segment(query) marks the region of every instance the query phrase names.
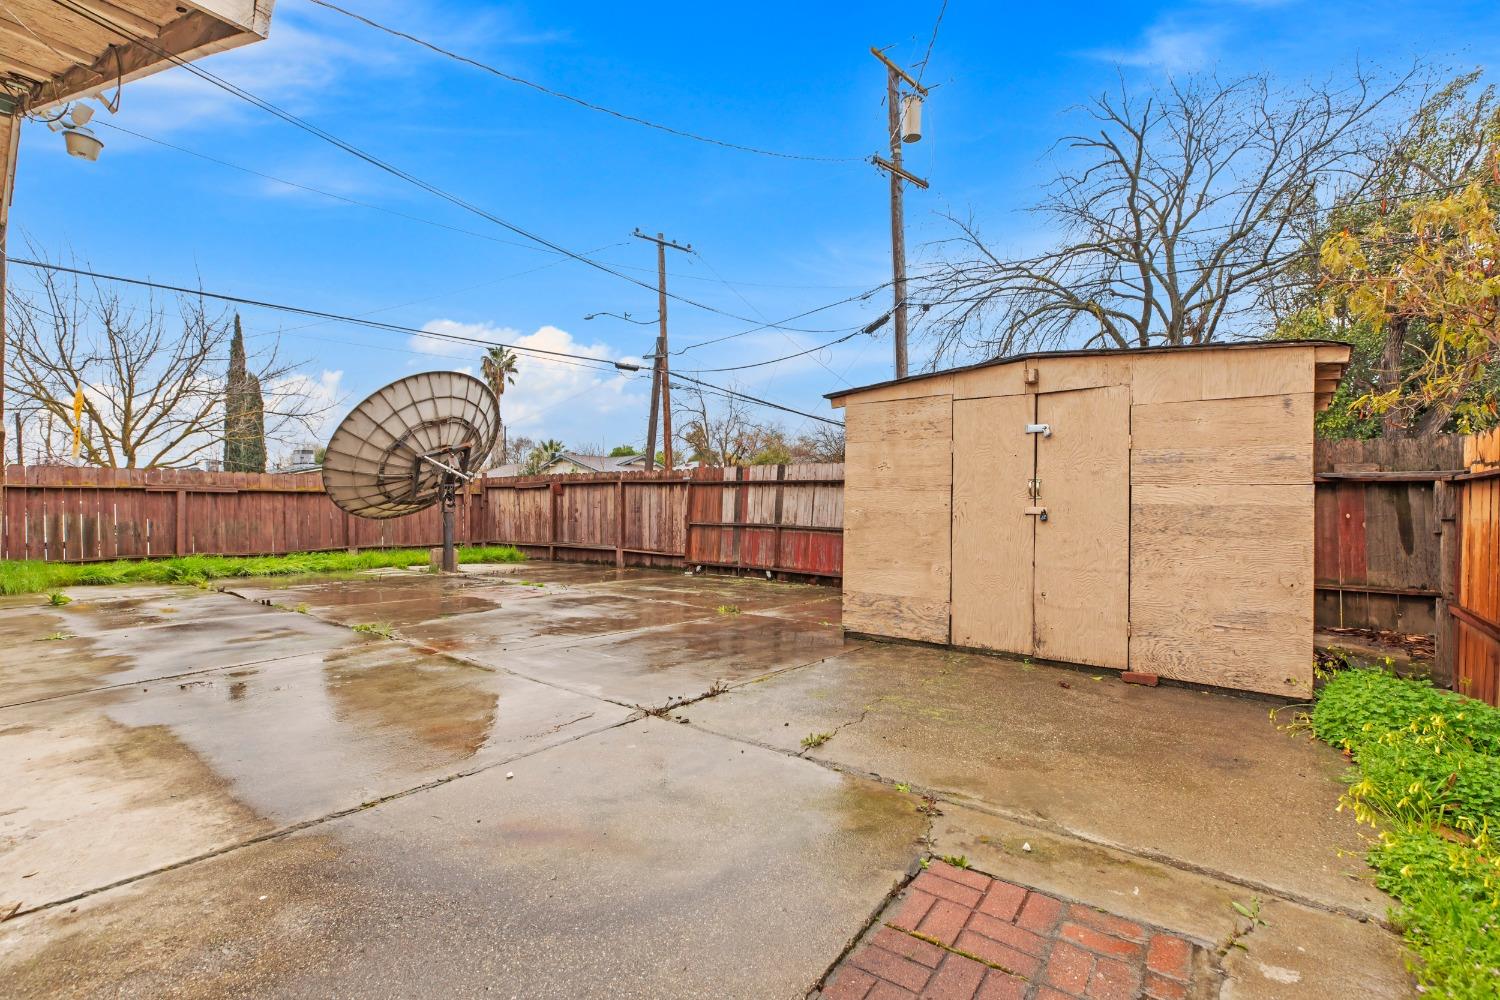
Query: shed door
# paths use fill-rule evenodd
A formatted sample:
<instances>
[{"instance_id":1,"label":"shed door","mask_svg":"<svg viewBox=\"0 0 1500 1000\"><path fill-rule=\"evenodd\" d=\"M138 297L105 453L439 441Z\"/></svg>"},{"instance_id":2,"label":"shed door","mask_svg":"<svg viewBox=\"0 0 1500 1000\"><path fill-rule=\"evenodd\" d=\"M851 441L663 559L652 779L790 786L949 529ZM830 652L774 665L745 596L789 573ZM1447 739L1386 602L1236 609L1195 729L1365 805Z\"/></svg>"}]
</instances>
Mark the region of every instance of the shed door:
<instances>
[{"instance_id":1,"label":"shed door","mask_svg":"<svg viewBox=\"0 0 1500 1000\"><path fill-rule=\"evenodd\" d=\"M1024 429L1033 419L1035 395L1017 395L954 401L953 502L952 643L1030 655L1033 641L1032 610L1034 519L1023 512L1028 505L1028 483L1033 475L1035 445Z\"/></svg>"},{"instance_id":2,"label":"shed door","mask_svg":"<svg viewBox=\"0 0 1500 1000\"><path fill-rule=\"evenodd\" d=\"M1127 386L954 401L952 639L955 644L1123 669L1128 665L1128 615L1130 391ZM1028 424L1048 424L1051 436L1027 433Z\"/></svg>"},{"instance_id":3,"label":"shed door","mask_svg":"<svg viewBox=\"0 0 1500 1000\"><path fill-rule=\"evenodd\" d=\"M1047 511L1047 521L1035 524L1034 655L1050 659L1124 669L1128 663L1130 389L1122 385L1038 395L1037 422L1050 426L1051 435L1036 439L1036 477L1039 481L1039 505Z\"/></svg>"}]
</instances>

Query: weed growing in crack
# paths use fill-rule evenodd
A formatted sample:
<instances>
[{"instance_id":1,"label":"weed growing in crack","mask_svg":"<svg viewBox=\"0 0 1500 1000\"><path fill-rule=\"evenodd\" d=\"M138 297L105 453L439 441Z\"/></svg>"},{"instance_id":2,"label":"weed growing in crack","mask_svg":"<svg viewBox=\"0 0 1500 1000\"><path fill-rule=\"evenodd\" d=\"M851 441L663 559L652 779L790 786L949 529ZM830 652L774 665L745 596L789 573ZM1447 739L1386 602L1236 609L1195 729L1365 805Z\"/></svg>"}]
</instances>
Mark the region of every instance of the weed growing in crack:
<instances>
[{"instance_id":1,"label":"weed growing in crack","mask_svg":"<svg viewBox=\"0 0 1500 1000\"><path fill-rule=\"evenodd\" d=\"M387 622L359 623L351 627L353 631L378 637L382 639L390 640L396 636L393 626Z\"/></svg>"},{"instance_id":2,"label":"weed growing in crack","mask_svg":"<svg viewBox=\"0 0 1500 1000\"><path fill-rule=\"evenodd\" d=\"M962 855L942 855L941 860L952 867L960 869L968 869L972 866L966 856Z\"/></svg>"},{"instance_id":3,"label":"weed growing in crack","mask_svg":"<svg viewBox=\"0 0 1500 1000\"><path fill-rule=\"evenodd\" d=\"M916 808L916 812L922 815L930 817L934 817L942 815L935 796L929 794L923 796L921 802Z\"/></svg>"},{"instance_id":4,"label":"weed growing in crack","mask_svg":"<svg viewBox=\"0 0 1500 1000\"><path fill-rule=\"evenodd\" d=\"M716 612L721 615L737 615L742 612L738 606L730 604L721 604L716 607Z\"/></svg>"},{"instance_id":5,"label":"weed growing in crack","mask_svg":"<svg viewBox=\"0 0 1500 1000\"><path fill-rule=\"evenodd\" d=\"M1218 949L1218 954L1223 957L1233 948L1248 950L1242 940L1258 927L1267 925L1266 921L1260 917L1262 903L1259 898L1253 898L1248 905L1232 899L1229 905L1244 922L1237 920L1235 928Z\"/></svg>"},{"instance_id":6,"label":"weed growing in crack","mask_svg":"<svg viewBox=\"0 0 1500 1000\"><path fill-rule=\"evenodd\" d=\"M896 791L899 793L910 793L910 787L909 783L903 782L899 782L894 786Z\"/></svg>"},{"instance_id":7,"label":"weed growing in crack","mask_svg":"<svg viewBox=\"0 0 1500 1000\"><path fill-rule=\"evenodd\" d=\"M69 634L61 631L57 631L41 637L34 641L59 641L71 638Z\"/></svg>"},{"instance_id":8,"label":"weed growing in crack","mask_svg":"<svg viewBox=\"0 0 1500 1000\"><path fill-rule=\"evenodd\" d=\"M724 679L717 679L711 684L704 697L715 697L728 691L730 687Z\"/></svg>"},{"instance_id":9,"label":"weed growing in crack","mask_svg":"<svg viewBox=\"0 0 1500 1000\"><path fill-rule=\"evenodd\" d=\"M801 741L801 745L803 749L810 749L818 747L822 745L832 738L833 733L829 732L822 732L818 733L812 733L804 737Z\"/></svg>"}]
</instances>

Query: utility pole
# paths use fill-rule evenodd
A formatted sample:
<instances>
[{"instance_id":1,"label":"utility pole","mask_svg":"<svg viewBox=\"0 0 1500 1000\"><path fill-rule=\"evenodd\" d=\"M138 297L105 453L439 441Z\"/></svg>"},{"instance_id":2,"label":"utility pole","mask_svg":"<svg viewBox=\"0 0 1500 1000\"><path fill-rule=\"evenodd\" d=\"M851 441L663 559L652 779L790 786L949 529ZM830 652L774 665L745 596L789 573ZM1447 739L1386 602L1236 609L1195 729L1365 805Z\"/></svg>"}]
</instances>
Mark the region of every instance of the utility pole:
<instances>
[{"instance_id":1,"label":"utility pole","mask_svg":"<svg viewBox=\"0 0 1500 1000\"><path fill-rule=\"evenodd\" d=\"M887 68L887 99L890 160L874 154L870 161L889 174L893 270L895 372L896 378L905 378L908 372L907 353L907 282L905 260L903 182L910 182L925 190L929 186L927 181L908 172L902 167L902 143L919 141L921 102L929 91L893 62L879 49L872 46L870 51ZM901 80L910 86L915 93L903 96L900 91Z\"/></svg>"},{"instance_id":2,"label":"utility pole","mask_svg":"<svg viewBox=\"0 0 1500 1000\"><path fill-rule=\"evenodd\" d=\"M663 431L663 467L670 472L673 467L672 434L668 358L667 307L665 249L669 247L685 252L692 252L691 244L681 245L666 239L661 232L653 238L637 229L631 235L655 244L657 248L659 315L659 334L656 344L653 370L651 410L649 415L646 451L646 470L655 469L655 449L658 408L659 399Z\"/></svg>"}]
</instances>

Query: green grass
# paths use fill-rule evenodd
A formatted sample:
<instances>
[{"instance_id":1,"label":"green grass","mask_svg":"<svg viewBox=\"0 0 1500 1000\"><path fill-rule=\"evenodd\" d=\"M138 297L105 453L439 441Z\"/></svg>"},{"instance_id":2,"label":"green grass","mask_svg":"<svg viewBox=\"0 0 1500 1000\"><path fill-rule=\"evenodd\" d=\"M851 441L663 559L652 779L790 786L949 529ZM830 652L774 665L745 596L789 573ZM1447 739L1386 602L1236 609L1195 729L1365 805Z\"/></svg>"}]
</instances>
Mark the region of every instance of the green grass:
<instances>
[{"instance_id":1,"label":"green grass","mask_svg":"<svg viewBox=\"0 0 1500 1000\"><path fill-rule=\"evenodd\" d=\"M1381 670L1354 669L1337 672L1324 687L1308 720L1316 736L1348 752L1355 764L1339 809L1351 809L1359 820L1382 830L1367 859L1376 874L1375 883L1401 903L1393 916L1418 959L1412 964L1425 996L1457 1000L1500 997L1500 778L1500 710L1456 694L1437 690L1424 680L1405 680Z\"/></svg>"},{"instance_id":2,"label":"green grass","mask_svg":"<svg viewBox=\"0 0 1500 1000\"><path fill-rule=\"evenodd\" d=\"M154 560L126 560L98 563L76 564L35 561L0 561L0 594L11 595L48 592L75 586L131 583L202 584L214 579L346 573L379 568L425 566L429 561L428 549L398 549L390 550L370 550L354 554L334 552L255 557L191 556ZM517 563L525 561L525 556L513 547L462 547L457 552L460 563Z\"/></svg>"}]
</instances>

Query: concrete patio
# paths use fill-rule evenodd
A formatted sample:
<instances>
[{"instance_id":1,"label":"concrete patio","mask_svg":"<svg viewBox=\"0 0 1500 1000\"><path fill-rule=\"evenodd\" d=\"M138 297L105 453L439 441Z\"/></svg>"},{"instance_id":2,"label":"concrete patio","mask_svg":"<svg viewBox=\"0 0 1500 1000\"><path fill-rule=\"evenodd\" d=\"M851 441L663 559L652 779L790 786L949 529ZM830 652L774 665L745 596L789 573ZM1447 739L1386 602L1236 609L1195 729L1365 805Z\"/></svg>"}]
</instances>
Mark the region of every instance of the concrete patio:
<instances>
[{"instance_id":1,"label":"concrete patio","mask_svg":"<svg viewBox=\"0 0 1500 1000\"><path fill-rule=\"evenodd\" d=\"M751 580L552 563L469 567L457 578L396 571L335 580L228 583L223 592L186 588L77 588L62 608L36 596L0 601L0 858L0 975L10 996L205 996L804 997L882 930L925 853L965 857L978 872L1187 938L1205 963L1196 995L1242 998L1404 997L1412 994L1398 938L1382 925L1388 901L1368 884L1352 819L1335 811L1344 763L1333 750L1274 726L1267 701L1178 688L1131 688L1112 676L920 647L844 640L836 590ZM1224 948L1241 924L1231 903L1257 905L1265 922ZM1020 996L1041 996L1042 985L1019 979Z\"/></svg>"}]
</instances>

